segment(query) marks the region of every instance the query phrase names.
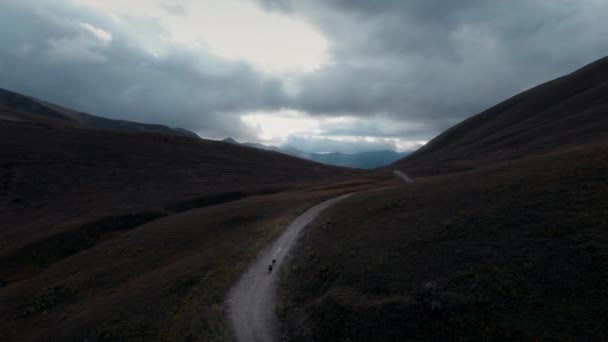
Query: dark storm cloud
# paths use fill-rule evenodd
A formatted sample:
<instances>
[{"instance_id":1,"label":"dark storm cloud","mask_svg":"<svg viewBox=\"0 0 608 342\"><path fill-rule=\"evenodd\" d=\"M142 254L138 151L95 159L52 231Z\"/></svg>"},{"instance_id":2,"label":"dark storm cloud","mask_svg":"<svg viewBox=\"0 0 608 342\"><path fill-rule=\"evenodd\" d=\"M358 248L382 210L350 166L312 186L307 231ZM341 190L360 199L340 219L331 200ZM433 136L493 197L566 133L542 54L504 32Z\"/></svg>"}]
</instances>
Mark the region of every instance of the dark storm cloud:
<instances>
[{"instance_id":1,"label":"dark storm cloud","mask_svg":"<svg viewBox=\"0 0 608 342\"><path fill-rule=\"evenodd\" d=\"M73 8L61 2L49 1L45 7L33 2L13 2L1 5L0 24L0 87L6 88L51 101L73 108L102 116L183 127L201 133L206 136L220 138L230 135L255 138L234 112L271 107L280 102L281 86L278 81L259 75L245 64L223 60L201 51L173 47L157 56L136 44L117 27L112 20L79 8ZM161 34L163 30L152 21L143 20L135 25L143 25L152 34Z\"/></svg>"},{"instance_id":2,"label":"dark storm cloud","mask_svg":"<svg viewBox=\"0 0 608 342\"><path fill-rule=\"evenodd\" d=\"M332 63L300 79L298 95L293 98L293 106L314 113L335 115L348 113L367 117L371 113L434 126L436 130L442 130L459 121L530 87L569 72L608 53L607 28L603 19L608 13L608 3L595 1L535 0L493 1L471 0L454 1L434 0L383 0L375 1L353 0L260 0L266 8L304 17L319 27L331 42Z\"/></svg>"},{"instance_id":3,"label":"dark storm cloud","mask_svg":"<svg viewBox=\"0 0 608 342\"><path fill-rule=\"evenodd\" d=\"M400 137L404 140L425 140L463 119L529 87L567 73L608 53L608 28L604 19L608 14L608 2L593 0L523 0L501 1L469 0L256 0L262 8L305 20L317 28L328 39L330 62L313 72L299 76L289 75L288 82L261 74L245 63L225 60L197 48L175 46L155 54L154 48L166 32L154 17L131 16L120 26L109 16L88 10L74 2L63 0L3 0L0 9L0 86L96 114L110 117L180 126L213 137L233 136L243 140L257 140L255 129L245 127L238 116L243 112L295 109L325 118L344 115L357 117L362 120L350 126L323 127L323 135ZM172 15L186 15L181 0L162 0L165 10ZM145 32L150 41L133 39L131 31Z\"/></svg>"}]
</instances>

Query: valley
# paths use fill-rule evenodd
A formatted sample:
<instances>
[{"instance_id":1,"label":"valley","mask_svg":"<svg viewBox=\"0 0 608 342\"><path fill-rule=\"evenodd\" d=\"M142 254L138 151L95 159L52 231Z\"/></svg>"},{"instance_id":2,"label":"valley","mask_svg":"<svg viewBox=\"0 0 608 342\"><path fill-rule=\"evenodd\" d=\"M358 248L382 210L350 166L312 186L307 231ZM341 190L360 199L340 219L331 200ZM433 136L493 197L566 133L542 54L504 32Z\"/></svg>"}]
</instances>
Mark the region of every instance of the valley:
<instances>
[{"instance_id":1,"label":"valley","mask_svg":"<svg viewBox=\"0 0 608 342\"><path fill-rule=\"evenodd\" d=\"M451 128L414 153L390 166L415 177L416 182L351 198L323 213L304 235L289 268L285 268L279 293L284 335L294 341L325 340L381 341L510 340L562 341L567 340L604 340L607 335L605 283L608 275L607 195L608 169L608 93L604 92L608 78L608 59L604 58L568 75L526 91Z\"/></svg>"},{"instance_id":2,"label":"valley","mask_svg":"<svg viewBox=\"0 0 608 342\"><path fill-rule=\"evenodd\" d=\"M568 75L523 92L445 131L420 149L388 165L375 165L368 170L323 164L277 151L235 143L207 140L181 129L104 119L8 91L0 91L0 339L8 341L137 341L263 341L284 339L296 341L541 340L605 340L607 333L605 284L608 276L608 133L608 59L604 58Z\"/></svg>"}]
</instances>

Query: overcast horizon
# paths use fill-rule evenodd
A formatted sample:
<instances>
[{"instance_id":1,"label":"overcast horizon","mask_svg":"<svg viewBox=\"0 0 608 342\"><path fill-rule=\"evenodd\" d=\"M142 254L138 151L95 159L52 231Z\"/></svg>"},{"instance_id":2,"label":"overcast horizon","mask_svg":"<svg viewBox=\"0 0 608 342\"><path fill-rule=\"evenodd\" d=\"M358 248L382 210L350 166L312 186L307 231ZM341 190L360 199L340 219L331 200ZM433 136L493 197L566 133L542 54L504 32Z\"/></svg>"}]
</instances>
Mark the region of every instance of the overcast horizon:
<instances>
[{"instance_id":1,"label":"overcast horizon","mask_svg":"<svg viewBox=\"0 0 608 342\"><path fill-rule=\"evenodd\" d=\"M230 137L242 142L257 142L269 145L288 144L305 151L354 153L378 150L411 151L458 122L531 87L564 75L608 54L608 26L604 24L608 2L593 0L571 1L515 0L511 2L415 0L364 1L360 0L159 0L155 1L83 0L4 0L0 6L0 87L44 99L67 107L110 118L160 124L188 129L206 138L219 140Z\"/></svg>"}]
</instances>

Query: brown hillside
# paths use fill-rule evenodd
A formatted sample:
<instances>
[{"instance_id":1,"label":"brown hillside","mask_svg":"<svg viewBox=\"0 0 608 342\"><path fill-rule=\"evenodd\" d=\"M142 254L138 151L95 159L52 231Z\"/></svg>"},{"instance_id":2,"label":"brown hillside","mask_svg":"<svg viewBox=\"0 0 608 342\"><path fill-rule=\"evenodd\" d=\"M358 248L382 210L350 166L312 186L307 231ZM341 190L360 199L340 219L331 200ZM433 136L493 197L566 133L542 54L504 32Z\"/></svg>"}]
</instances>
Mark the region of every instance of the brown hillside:
<instances>
[{"instance_id":1,"label":"brown hillside","mask_svg":"<svg viewBox=\"0 0 608 342\"><path fill-rule=\"evenodd\" d=\"M392 166L418 177L415 182L386 190L358 194L331 208L308 230L284 275L280 304L285 335L296 341L600 341L608 339L608 298L606 294L608 273L608 59L603 59L576 72L523 93L450 129L413 154Z\"/></svg>"},{"instance_id":2,"label":"brown hillside","mask_svg":"<svg viewBox=\"0 0 608 342\"><path fill-rule=\"evenodd\" d=\"M225 323L222 306L225 293L256 253L281 231L295 215L322 200L350 190L369 186L374 180L348 179L360 176L360 171L323 165L278 153L201 139L168 135L84 129L53 124L0 120L0 294L0 341L55 340L198 340L211 335L227 337L231 334ZM40 114L22 112L18 114L34 117Z\"/></svg>"},{"instance_id":3,"label":"brown hillside","mask_svg":"<svg viewBox=\"0 0 608 342\"><path fill-rule=\"evenodd\" d=\"M0 135L4 141L0 148L0 167L2 179L0 194L0 228L0 263L23 247L48 236L100 217L123 215L164 208L184 210L197 207L199 203L220 202L259 193L274 192L308 182L324 182L356 175L358 171L327 166L277 153L206 140L151 134L127 134L109 131L87 130L43 126L24 123L0 121ZM10 268L0 267L0 279L11 282Z\"/></svg>"},{"instance_id":4,"label":"brown hillside","mask_svg":"<svg viewBox=\"0 0 608 342\"><path fill-rule=\"evenodd\" d=\"M526 158L500 165L447 175L419 179L414 183L387 190L359 194L330 209L309 228L285 273L281 292L284 332L293 341L600 341L608 339L608 299L606 292L608 273L608 144L575 148L531 159Z\"/></svg>"},{"instance_id":5,"label":"brown hillside","mask_svg":"<svg viewBox=\"0 0 608 342\"><path fill-rule=\"evenodd\" d=\"M462 122L446 131L412 154L394 164L398 168L409 171L414 175L422 175L435 174L471 168L485 162L510 159L563 147L608 140L608 56L568 75L533 88Z\"/></svg>"},{"instance_id":6,"label":"brown hillside","mask_svg":"<svg viewBox=\"0 0 608 342\"><path fill-rule=\"evenodd\" d=\"M183 129L175 128L170 128L166 126L155 124L149 124L120 120L113 120L69 109L44 101L28 96L2 89L0 89L0 120L36 123L41 123L63 127L75 127L82 128L112 130L126 132L156 133L179 136L198 137L195 133Z\"/></svg>"}]
</instances>

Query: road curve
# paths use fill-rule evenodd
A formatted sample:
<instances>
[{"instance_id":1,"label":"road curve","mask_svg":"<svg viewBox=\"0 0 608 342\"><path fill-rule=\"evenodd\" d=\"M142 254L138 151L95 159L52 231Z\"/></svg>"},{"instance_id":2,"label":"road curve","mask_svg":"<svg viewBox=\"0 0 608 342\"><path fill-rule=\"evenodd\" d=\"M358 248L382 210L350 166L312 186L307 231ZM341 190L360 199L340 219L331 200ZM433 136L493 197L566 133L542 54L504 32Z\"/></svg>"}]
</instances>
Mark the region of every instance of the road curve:
<instances>
[{"instance_id":1,"label":"road curve","mask_svg":"<svg viewBox=\"0 0 608 342\"><path fill-rule=\"evenodd\" d=\"M229 316L238 341L245 342L261 341L266 342L278 340L279 324L275 309L275 297L278 278L278 272L287 254L294 244L303 229L309 224L326 208L352 195L348 194L324 202L308 210L294 220L281 236L260 254L256 260L242 276L236 285L230 292L228 300L229 308ZM276 261L273 272L269 274L268 267L274 258Z\"/></svg>"},{"instance_id":2,"label":"road curve","mask_svg":"<svg viewBox=\"0 0 608 342\"><path fill-rule=\"evenodd\" d=\"M404 173L400 171L394 171L394 174L400 178L407 183L411 183L415 181Z\"/></svg>"}]
</instances>

